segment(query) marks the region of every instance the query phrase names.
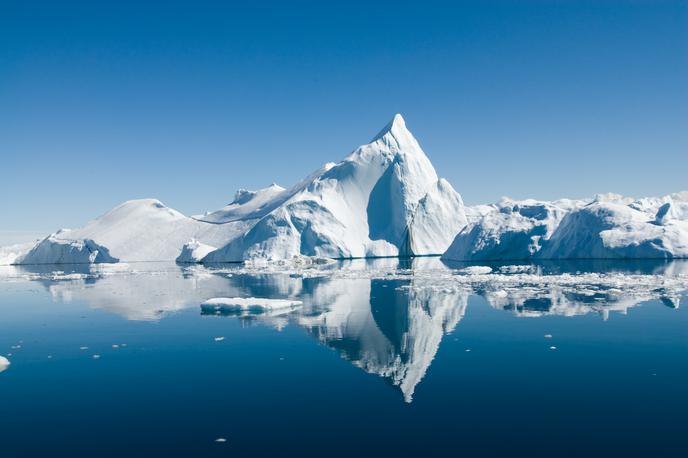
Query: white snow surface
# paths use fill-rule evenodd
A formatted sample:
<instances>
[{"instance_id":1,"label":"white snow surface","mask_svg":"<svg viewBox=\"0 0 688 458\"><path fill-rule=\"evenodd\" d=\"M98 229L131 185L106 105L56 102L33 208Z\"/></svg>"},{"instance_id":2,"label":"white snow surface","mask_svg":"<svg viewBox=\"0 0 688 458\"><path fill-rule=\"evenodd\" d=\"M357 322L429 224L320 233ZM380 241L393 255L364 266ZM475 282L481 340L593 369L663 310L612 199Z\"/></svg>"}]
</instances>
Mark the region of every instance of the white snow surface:
<instances>
[{"instance_id":1,"label":"white snow surface","mask_svg":"<svg viewBox=\"0 0 688 458\"><path fill-rule=\"evenodd\" d=\"M369 143L358 148L340 163L322 169L279 197L289 196L279 206L265 216L246 233L205 258L205 262L239 261L252 258L285 259L298 255L338 258L347 258L425 254L440 254L446 250L454 235L466 222L462 199L445 180L440 181L432 165L414 137L407 129L401 114L397 116Z\"/></svg>"},{"instance_id":2,"label":"white snow surface","mask_svg":"<svg viewBox=\"0 0 688 458\"><path fill-rule=\"evenodd\" d=\"M219 210L213 212L206 215L193 217L198 220L215 223L223 223L241 220L258 218L263 216L280 204L287 196L286 189L274 183L266 188L255 191L240 189L236 194L233 202Z\"/></svg>"},{"instance_id":3,"label":"white snow surface","mask_svg":"<svg viewBox=\"0 0 688 458\"><path fill-rule=\"evenodd\" d=\"M180 255L185 244L192 239L211 246L218 246L245 231L250 224L245 221L238 221L225 224L212 224L198 221L166 206L156 199L129 200L78 229L60 231L43 240L26 255L14 262L21 264L45 264L75 262L88 262L88 255L66 246L91 241L99 247L102 254L103 248L107 249L110 257L123 262L146 261L173 261ZM117 262L106 261L101 257L97 257L89 262Z\"/></svg>"}]
</instances>

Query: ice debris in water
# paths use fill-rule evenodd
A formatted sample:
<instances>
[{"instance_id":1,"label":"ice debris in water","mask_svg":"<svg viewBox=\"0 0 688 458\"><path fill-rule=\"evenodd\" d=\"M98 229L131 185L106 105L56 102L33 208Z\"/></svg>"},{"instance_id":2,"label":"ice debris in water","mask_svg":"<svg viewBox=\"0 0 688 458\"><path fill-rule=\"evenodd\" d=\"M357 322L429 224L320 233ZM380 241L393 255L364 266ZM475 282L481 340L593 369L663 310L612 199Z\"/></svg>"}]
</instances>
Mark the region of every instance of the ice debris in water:
<instances>
[{"instance_id":1,"label":"ice debris in water","mask_svg":"<svg viewBox=\"0 0 688 458\"><path fill-rule=\"evenodd\" d=\"M226 340L224 336L219 336L221 337L216 337L215 336L214 341L218 342Z\"/></svg>"},{"instance_id":2,"label":"ice debris in water","mask_svg":"<svg viewBox=\"0 0 688 458\"><path fill-rule=\"evenodd\" d=\"M251 297L249 298L213 298L206 301L201 304L202 311L207 313L212 312L226 313L247 312L260 313L280 309L289 309L298 307L302 305L302 301L296 300L257 298Z\"/></svg>"},{"instance_id":3,"label":"ice debris in water","mask_svg":"<svg viewBox=\"0 0 688 458\"><path fill-rule=\"evenodd\" d=\"M5 357L4 356L0 356L0 372L2 372L6 370L10 365L11 364L9 360Z\"/></svg>"},{"instance_id":4,"label":"ice debris in water","mask_svg":"<svg viewBox=\"0 0 688 458\"><path fill-rule=\"evenodd\" d=\"M492 268L488 266L471 266L458 270L459 274L460 273L468 275L473 275L488 274L492 272Z\"/></svg>"}]
</instances>

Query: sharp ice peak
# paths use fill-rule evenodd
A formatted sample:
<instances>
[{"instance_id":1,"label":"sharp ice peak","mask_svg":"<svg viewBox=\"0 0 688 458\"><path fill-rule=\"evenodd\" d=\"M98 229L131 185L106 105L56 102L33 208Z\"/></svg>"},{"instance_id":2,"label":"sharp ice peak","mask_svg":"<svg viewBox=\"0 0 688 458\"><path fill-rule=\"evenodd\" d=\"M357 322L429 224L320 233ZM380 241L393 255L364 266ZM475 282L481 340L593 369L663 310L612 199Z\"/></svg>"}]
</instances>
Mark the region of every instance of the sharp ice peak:
<instances>
[{"instance_id":1,"label":"sharp ice peak","mask_svg":"<svg viewBox=\"0 0 688 458\"><path fill-rule=\"evenodd\" d=\"M405 121L401 114L397 113L393 118L371 141L372 143L388 135L390 135L399 141L403 138L408 136L413 137L406 127Z\"/></svg>"}]
</instances>

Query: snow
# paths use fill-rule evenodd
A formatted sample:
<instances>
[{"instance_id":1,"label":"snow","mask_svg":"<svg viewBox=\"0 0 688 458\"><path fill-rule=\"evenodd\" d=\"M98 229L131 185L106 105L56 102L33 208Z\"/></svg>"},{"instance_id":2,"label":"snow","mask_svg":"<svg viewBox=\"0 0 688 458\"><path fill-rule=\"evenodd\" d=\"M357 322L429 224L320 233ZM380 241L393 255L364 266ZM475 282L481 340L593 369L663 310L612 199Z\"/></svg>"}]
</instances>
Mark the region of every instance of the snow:
<instances>
[{"instance_id":1,"label":"snow","mask_svg":"<svg viewBox=\"0 0 688 458\"><path fill-rule=\"evenodd\" d=\"M34 263L99 262L173 261L180 255L185 244L191 240L197 240L206 245L217 246L243 232L250 224L244 221L238 221L226 224L213 224L196 221L166 206L156 199L142 199L125 202L79 229L61 231L43 240L26 256L14 261L20 264ZM79 249L79 244L91 245L95 244L101 256L91 260L84 249ZM102 255L107 250L109 259Z\"/></svg>"},{"instance_id":2,"label":"snow","mask_svg":"<svg viewBox=\"0 0 688 458\"><path fill-rule=\"evenodd\" d=\"M11 364L9 360L5 357L4 356L0 356L0 372L2 372L6 370L10 365Z\"/></svg>"},{"instance_id":3,"label":"snow","mask_svg":"<svg viewBox=\"0 0 688 458\"><path fill-rule=\"evenodd\" d=\"M282 202L286 196L286 189L274 183L266 188L254 191L242 189L238 190L232 203L229 204L221 209L202 216L195 216L194 218L200 221L205 221L215 223L223 223L242 220L258 218L262 217Z\"/></svg>"}]
</instances>

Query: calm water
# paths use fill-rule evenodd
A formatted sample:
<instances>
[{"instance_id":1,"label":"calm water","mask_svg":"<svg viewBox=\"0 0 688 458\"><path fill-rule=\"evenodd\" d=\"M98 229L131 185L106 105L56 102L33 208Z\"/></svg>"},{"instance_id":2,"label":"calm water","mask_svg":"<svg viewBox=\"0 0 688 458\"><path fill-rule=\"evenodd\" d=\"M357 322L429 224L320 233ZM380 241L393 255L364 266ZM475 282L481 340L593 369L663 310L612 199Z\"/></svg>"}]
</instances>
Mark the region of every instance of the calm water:
<instances>
[{"instance_id":1,"label":"calm water","mask_svg":"<svg viewBox=\"0 0 688 458\"><path fill-rule=\"evenodd\" d=\"M334 275L318 272L188 268L170 265L130 266L130 271L96 272L78 266L53 276L49 268L5 271L0 280L0 355L10 355L11 365L0 374L0 457L89 456L346 456L431 454L474 456L675 456L688 452L684 421L688 406L688 313L678 305L683 297L661 285L635 291L638 279L613 287L512 284L492 287L492 282L446 287L456 273L435 259L411 263L390 260L328 267ZM293 310L245 314L203 314L199 304L212 297L293 298L304 304ZM600 271L660 276L686 272L686 265L625 264L563 264L537 267L549 273Z\"/></svg>"}]
</instances>

